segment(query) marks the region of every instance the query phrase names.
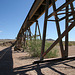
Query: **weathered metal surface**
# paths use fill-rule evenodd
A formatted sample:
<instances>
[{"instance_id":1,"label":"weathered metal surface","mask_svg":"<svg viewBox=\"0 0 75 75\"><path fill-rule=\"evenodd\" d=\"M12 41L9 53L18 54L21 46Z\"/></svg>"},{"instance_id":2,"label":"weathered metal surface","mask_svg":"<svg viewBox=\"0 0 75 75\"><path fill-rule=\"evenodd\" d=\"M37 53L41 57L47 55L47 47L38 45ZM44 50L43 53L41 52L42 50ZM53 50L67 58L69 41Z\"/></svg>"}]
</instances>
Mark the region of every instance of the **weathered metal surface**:
<instances>
[{"instance_id":1,"label":"weathered metal surface","mask_svg":"<svg viewBox=\"0 0 75 75\"><path fill-rule=\"evenodd\" d=\"M49 0L46 0L46 3L45 12L46 10L45 15L44 23L43 34L43 38L42 43L41 54L41 58L40 58L42 61L43 57L42 56L44 52L45 46L46 33L47 27L47 20L48 12L49 4Z\"/></svg>"},{"instance_id":2,"label":"weathered metal surface","mask_svg":"<svg viewBox=\"0 0 75 75\"><path fill-rule=\"evenodd\" d=\"M46 50L47 51L43 53L42 57L44 57L55 45L65 36L66 36L69 31L75 26L75 20L71 25L67 27L67 28L59 37L50 47Z\"/></svg>"},{"instance_id":3,"label":"weathered metal surface","mask_svg":"<svg viewBox=\"0 0 75 75\"><path fill-rule=\"evenodd\" d=\"M67 57L68 57L68 32L67 35L65 37L65 52L64 56ZM66 19L65 24L65 28L66 30L69 24L68 22L67 22L69 18L68 17L68 13L66 13ZM66 7L66 12L68 12L68 10L69 6ZM68 0L65 1L67 2Z\"/></svg>"},{"instance_id":4,"label":"weathered metal surface","mask_svg":"<svg viewBox=\"0 0 75 75\"><path fill-rule=\"evenodd\" d=\"M57 30L58 36L58 38L61 34L59 23L58 19L59 19L57 15L57 12L56 15L53 17L55 17ZM64 51L62 39L61 39L60 43L59 41L61 53L62 57L64 57ZM52 2L54 13L56 11L56 7L55 2L54 0L51 0Z\"/></svg>"},{"instance_id":5,"label":"weathered metal surface","mask_svg":"<svg viewBox=\"0 0 75 75\"><path fill-rule=\"evenodd\" d=\"M42 44L41 51L41 55L40 60L43 60L44 56L58 43L60 44L60 47L62 58L67 58L68 56L68 33L75 25L75 13L73 3L74 0L65 0L66 2L58 8L56 10L56 6L55 2L58 0L35 0L35 1L32 6L24 22L23 23L23 24L18 34L17 38L17 42L18 46L22 47L21 46L22 40L24 41L24 47L26 44L26 40L30 40L29 39L31 40L31 37L34 37L36 40L36 36L40 36L41 39L41 35L39 25L37 19L45 12L44 24L43 33ZM56 25L58 36L57 40L44 52L45 46L46 32L47 25L47 21L51 21L56 23ZM65 31L61 34L59 22L63 20L65 19ZM32 32L31 34L30 26L35 22L36 22L35 33L36 34L31 36ZM48 15L48 11L50 6L53 6L53 11L52 13ZM63 36L64 38L65 36L65 49L64 49L62 41ZM49 20L50 16L51 17L54 16L55 20ZM60 18L59 19L58 15L63 15L61 14L65 14L65 16L63 16ZM37 29L37 25L38 27L39 35L36 35ZM61 11L66 11L63 13L57 13ZM73 16L73 18L70 18L70 16ZM70 25L68 24L71 23ZM66 9L63 9L64 8ZM70 10L72 11L69 11Z\"/></svg>"},{"instance_id":6,"label":"weathered metal surface","mask_svg":"<svg viewBox=\"0 0 75 75\"><path fill-rule=\"evenodd\" d=\"M22 26L17 36L17 39L19 37L21 32L22 32L22 27L24 30L25 32L26 30L26 29L32 25L35 21L36 20L45 12L45 5L42 4L46 4L46 0L35 0L26 18L22 25ZM50 0L49 3L49 7L52 5ZM27 24L28 20L31 21L33 21L29 23L31 24ZM38 16L34 14L40 14ZM55 1L56 1L57 0L55 0Z\"/></svg>"}]
</instances>

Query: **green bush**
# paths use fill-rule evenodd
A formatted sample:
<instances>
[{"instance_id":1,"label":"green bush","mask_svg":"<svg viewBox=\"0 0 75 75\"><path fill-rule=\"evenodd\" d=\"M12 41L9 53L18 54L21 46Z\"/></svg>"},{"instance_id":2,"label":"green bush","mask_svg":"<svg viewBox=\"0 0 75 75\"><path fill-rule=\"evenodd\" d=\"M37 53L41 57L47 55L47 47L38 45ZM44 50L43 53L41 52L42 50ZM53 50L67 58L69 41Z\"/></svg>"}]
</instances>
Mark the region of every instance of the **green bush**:
<instances>
[{"instance_id":1,"label":"green bush","mask_svg":"<svg viewBox=\"0 0 75 75\"><path fill-rule=\"evenodd\" d=\"M41 49L42 41L38 39L36 41L33 39L32 41L28 41L29 52L32 58L33 57L40 57L41 53ZM58 56L57 51L57 50L53 48L45 57L46 58L51 58L49 57L53 58L51 57L57 57ZM45 45L45 52L47 48L51 46L50 45L53 43L46 42Z\"/></svg>"}]
</instances>

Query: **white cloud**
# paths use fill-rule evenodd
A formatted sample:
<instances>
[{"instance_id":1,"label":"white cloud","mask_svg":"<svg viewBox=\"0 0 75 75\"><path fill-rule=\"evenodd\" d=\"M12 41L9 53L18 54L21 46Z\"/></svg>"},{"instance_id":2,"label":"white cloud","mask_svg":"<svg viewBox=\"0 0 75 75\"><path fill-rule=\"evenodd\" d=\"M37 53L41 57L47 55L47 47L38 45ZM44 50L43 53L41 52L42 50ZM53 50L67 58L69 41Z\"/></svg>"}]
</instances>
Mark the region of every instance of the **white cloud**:
<instances>
[{"instance_id":1,"label":"white cloud","mask_svg":"<svg viewBox=\"0 0 75 75\"><path fill-rule=\"evenodd\" d=\"M1 30L0 32L2 32Z\"/></svg>"}]
</instances>

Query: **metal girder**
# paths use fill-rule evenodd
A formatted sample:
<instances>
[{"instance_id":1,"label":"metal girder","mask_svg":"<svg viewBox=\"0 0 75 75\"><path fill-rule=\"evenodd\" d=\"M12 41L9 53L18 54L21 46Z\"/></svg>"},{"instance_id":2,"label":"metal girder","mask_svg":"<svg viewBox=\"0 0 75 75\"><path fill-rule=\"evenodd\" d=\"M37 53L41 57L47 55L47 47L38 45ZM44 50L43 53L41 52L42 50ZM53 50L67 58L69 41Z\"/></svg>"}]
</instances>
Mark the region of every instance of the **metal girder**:
<instances>
[{"instance_id":1,"label":"metal girder","mask_svg":"<svg viewBox=\"0 0 75 75\"><path fill-rule=\"evenodd\" d=\"M61 34L59 23L57 13L55 14L57 15L54 15L56 22L56 24L58 36L58 38ZM62 39L59 43L61 52L62 57L64 58L64 51ZM55 2L54 0L51 0L52 2L54 13L56 11L56 7Z\"/></svg>"},{"instance_id":2,"label":"metal girder","mask_svg":"<svg viewBox=\"0 0 75 75\"><path fill-rule=\"evenodd\" d=\"M43 57L55 46L58 42L59 44L59 40L60 42L62 38L67 35L67 34L75 25L75 20L71 25L67 27L67 28L59 37L47 50L43 53L42 57Z\"/></svg>"},{"instance_id":3,"label":"metal girder","mask_svg":"<svg viewBox=\"0 0 75 75\"><path fill-rule=\"evenodd\" d=\"M40 60L43 60L43 57L42 56L44 52L45 46L46 33L47 26L47 22L48 10L49 4L49 0L46 0L46 3L45 12L46 10L45 15L44 24L43 33L43 37L41 50L41 55Z\"/></svg>"},{"instance_id":4,"label":"metal girder","mask_svg":"<svg viewBox=\"0 0 75 75\"><path fill-rule=\"evenodd\" d=\"M35 32L35 41L36 39L37 34L36 36L37 29L37 25L38 27L39 35L37 36L40 36L40 41L41 39L41 35L39 26L38 21L36 21Z\"/></svg>"},{"instance_id":5,"label":"metal girder","mask_svg":"<svg viewBox=\"0 0 75 75\"><path fill-rule=\"evenodd\" d=\"M65 50L64 55L66 59L68 56L68 38L69 40L68 36L68 32L65 37ZM68 22L67 22L69 18L68 15L70 13L66 13L66 17L65 24L65 30L66 30L69 24ZM66 7L66 12L70 12L68 10L69 6ZM65 1L67 2L68 0Z\"/></svg>"},{"instance_id":6,"label":"metal girder","mask_svg":"<svg viewBox=\"0 0 75 75\"><path fill-rule=\"evenodd\" d=\"M60 47L62 58L67 58L68 56L68 33L75 25L75 13L73 3L74 0L65 0L66 2L57 9L56 10L56 6L55 2L58 0L35 0L35 1L32 6L23 24L22 25L22 26L18 34L17 39L18 43L17 41L18 44L21 43L23 36L25 35L24 40L22 41L26 42L26 38L28 41L29 37L31 41L31 36L32 38L31 33L32 35L30 28L31 25L35 22L36 22L35 31L35 35L32 36L34 37L36 38L36 36L40 36L41 39L41 35L39 25L37 19L45 12L44 24L43 33L42 44L41 51L41 55L40 60L43 60L44 56L58 43L60 44ZM45 51L44 52L45 48L46 33L47 25L47 21L51 21L56 23L57 33L58 33L58 37L52 45ZM63 20L64 18L65 20L65 30L61 35L61 32L59 22ZM53 12L49 15L48 16L48 11L50 6L53 6ZM65 48L64 50L62 39L64 36L65 38ZM59 19L58 15L63 15L61 14L65 14L65 16ZM51 17L54 16L55 20L47 20ZM36 35L37 29L37 25L38 27L39 35ZM63 13L59 13L59 11L66 11ZM72 16L74 17L69 19L70 16ZM70 25L68 24L71 23ZM69 6L70 4L70 8ZM66 9L63 9L64 8ZM72 11L69 11L70 10ZM24 33L25 31L25 34ZM25 43L24 44L25 46Z\"/></svg>"},{"instance_id":7,"label":"metal girder","mask_svg":"<svg viewBox=\"0 0 75 75\"><path fill-rule=\"evenodd\" d=\"M26 18L23 23L21 28L17 36L17 38L18 38L21 32L23 27L25 32L27 28L29 28L34 22L31 22L29 25L27 23L29 19L30 21L37 20L39 17L42 16L42 14L45 12L45 6L42 5L44 3L45 4L46 3L46 0L35 0ZM35 17L35 14L38 12L39 15ZM51 1L49 2L49 8L52 4L51 4ZM57 0L54 0L57 1ZM34 17L35 17L35 18Z\"/></svg>"},{"instance_id":8,"label":"metal girder","mask_svg":"<svg viewBox=\"0 0 75 75\"><path fill-rule=\"evenodd\" d=\"M61 6L54 12L49 15L48 18L52 17L54 15L58 12L60 11L69 4L70 4L75 0L69 0L69 1L65 3Z\"/></svg>"}]
</instances>

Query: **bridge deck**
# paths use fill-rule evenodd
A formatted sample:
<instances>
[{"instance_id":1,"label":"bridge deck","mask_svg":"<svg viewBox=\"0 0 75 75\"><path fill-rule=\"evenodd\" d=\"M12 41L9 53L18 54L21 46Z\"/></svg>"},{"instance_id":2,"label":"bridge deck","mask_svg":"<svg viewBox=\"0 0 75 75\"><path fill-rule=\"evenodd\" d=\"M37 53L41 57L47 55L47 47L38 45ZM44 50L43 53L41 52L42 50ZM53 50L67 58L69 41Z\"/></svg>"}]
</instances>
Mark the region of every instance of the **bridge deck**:
<instances>
[{"instance_id":1,"label":"bridge deck","mask_svg":"<svg viewBox=\"0 0 75 75\"><path fill-rule=\"evenodd\" d=\"M24 29L25 32L29 26L30 27L41 15L45 12L46 0L35 0L26 18L22 25L22 26L19 32L17 38L22 31ZM49 1L49 8L52 4L51 1ZM28 21L29 19L29 23L28 25ZM57 0L55 0L55 1L56 1Z\"/></svg>"}]
</instances>

